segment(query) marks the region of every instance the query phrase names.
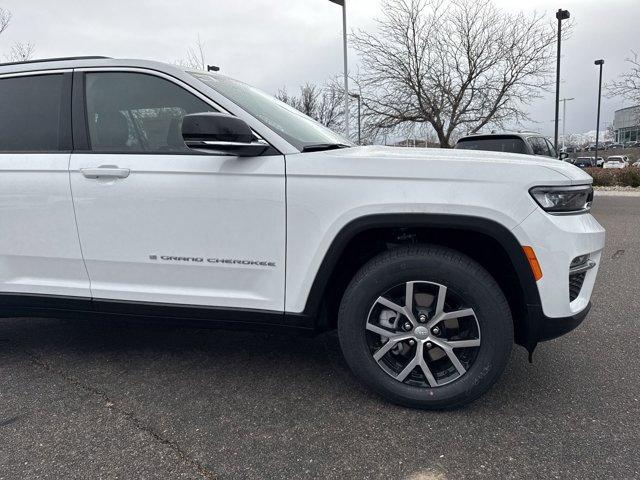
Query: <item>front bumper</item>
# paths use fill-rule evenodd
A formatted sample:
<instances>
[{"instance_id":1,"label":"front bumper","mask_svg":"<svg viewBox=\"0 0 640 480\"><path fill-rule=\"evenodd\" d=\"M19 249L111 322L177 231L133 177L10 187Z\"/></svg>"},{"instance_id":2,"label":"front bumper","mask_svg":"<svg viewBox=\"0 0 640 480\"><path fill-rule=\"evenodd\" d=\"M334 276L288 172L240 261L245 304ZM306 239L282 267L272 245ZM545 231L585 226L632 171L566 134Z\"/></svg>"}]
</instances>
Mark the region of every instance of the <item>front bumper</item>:
<instances>
[{"instance_id":1,"label":"front bumper","mask_svg":"<svg viewBox=\"0 0 640 480\"><path fill-rule=\"evenodd\" d=\"M587 315L591 306L590 301L600 263L605 240L605 231L591 214L557 216L551 215L538 208L512 231L522 246L531 246L535 252L543 274L542 278L535 283L540 300L526 306L526 318L522 319L517 331L516 342L525 347L531 355L538 342L552 339L568 333L579 325ZM571 263L576 257L589 254L589 268L580 273L579 286L575 282L576 278L570 275Z\"/></svg>"},{"instance_id":2,"label":"front bumper","mask_svg":"<svg viewBox=\"0 0 640 480\"><path fill-rule=\"evenodd\" d=\"M553 339L568 333L578 327L587 316L591 308L590 301L583 310L571 316L560 318L551 318L547 317L542 313L542 309L538 307L537 312L533 311L529 314L534 316L535 322L538 326L537 337L537 341L545 341Z\"/></svg>"},{"instance_id":3,"label":"front bumper","mask_svg":"<svg viewBox=\"0 0 640 480\"><path fill-rule=\"evenodd\" d=\"M538 208L512 231L521 245L531 246L535 252L543 274L542 278L536 282L543 316L553 321L573 317L582 313L589 304L600 263L605 240L605 231L591 214L570 215L550 215ZM570 292L570 264L576 257L588 254L595 266L586 271L578 294Z\"/></svg>"}]
</instances>

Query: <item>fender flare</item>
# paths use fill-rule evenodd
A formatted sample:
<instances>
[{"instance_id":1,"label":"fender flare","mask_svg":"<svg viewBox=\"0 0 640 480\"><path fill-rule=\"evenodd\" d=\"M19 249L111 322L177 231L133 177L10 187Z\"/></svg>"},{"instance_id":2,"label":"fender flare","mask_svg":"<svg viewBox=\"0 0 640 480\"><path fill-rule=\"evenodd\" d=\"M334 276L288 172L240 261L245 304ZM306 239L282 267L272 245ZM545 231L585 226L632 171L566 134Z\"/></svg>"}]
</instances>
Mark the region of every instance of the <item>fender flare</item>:
<instances>
[{"instance_id":1,"label":"fender flare","mask_svg":"<svg viewBox=\"0 0 640 480\"><path fill-rule=\"evenodd\" d=\"M531 313L541 311L541 302L539 292L528 262L521 245L513 233L505 226L495 221L481 217L460 215L413 213L399 213L397 214L375 214L356 218L344 226L334 238L317 272L305 304L304 314L317 318L326 287L340 257L351 240L357 235L367 230L380 228L407 227L469 231L485 235L493 239L504 249L514 268L522 290L527 311L526 318L520 320L523 329L516 342L532 350L537 342L538 336L537 315Z\"/></svg>"}]
</instances>

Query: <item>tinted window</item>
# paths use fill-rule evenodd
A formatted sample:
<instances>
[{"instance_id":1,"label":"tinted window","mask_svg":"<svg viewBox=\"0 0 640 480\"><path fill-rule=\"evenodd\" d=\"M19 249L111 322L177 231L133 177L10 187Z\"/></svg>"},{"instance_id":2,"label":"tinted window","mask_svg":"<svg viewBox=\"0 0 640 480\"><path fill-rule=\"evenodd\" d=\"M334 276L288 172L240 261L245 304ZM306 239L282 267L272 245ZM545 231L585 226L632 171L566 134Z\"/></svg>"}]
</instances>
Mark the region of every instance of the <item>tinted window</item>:
<instances>
[{"instance_id":1,"label":"tinted window","mask_svg":"<svg viewBox=\"0 0 640 480\"><path fill-rule=\"evenodd\" d=\"M539 155L548 156L550 155L548 146L546 140L542 137L530 137L527 139L533 151L533 155Z\"/></svg>"},{"instance_id":2,"label":"tinted window","mask_svg":"<svg viewBox=\"0 0 640 480\"><path fill-rule=\"evenodd\" d=\"M463 138L458 141L455 147L457 149L492 151L518 153L528 153L523 140L518 137L486 137L472 138Z\"/></svg>"},{"instance_id":3,"label":"tinted window","mask_svg":"<svg viewBox=\"0 0 640 480\"><path fill-rule=\"evenodd\" d=\"M0 79L0 151L57 151L59 143L60 108L62 95L63 75L44 75L26 76Z\"/></svg>"},{"instance_id":4,"label":"tinted window","mask_svg":"<svg viewBox=\"0 0 640 480\"><path fill-rule=\"evenodd\" d=\"M104 152L154 152L158 153L188 151L181 136L182 119L186 114L216 110L211 106L172 82L152 75L118 72L102 72L86 74L86 87L87 117L92 150Z\"/></svg>"}]
</instances>

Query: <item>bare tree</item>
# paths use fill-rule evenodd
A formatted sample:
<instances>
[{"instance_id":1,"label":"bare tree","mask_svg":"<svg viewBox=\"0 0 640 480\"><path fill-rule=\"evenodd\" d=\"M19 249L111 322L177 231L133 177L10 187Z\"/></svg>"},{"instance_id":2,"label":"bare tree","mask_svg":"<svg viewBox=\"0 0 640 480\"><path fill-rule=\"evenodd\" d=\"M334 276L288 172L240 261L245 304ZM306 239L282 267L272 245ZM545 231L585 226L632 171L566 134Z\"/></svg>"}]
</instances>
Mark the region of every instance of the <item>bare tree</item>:
<instances>
[{"instance_id":1,"label":"bare tree","mask_svg":"<svg viewBox=\"0 0 640 480\"><path fill-rule=\"evenodd\" d=\"M630 71L619 76L618 79L610 83L607 87L608 95L611 96L621 96L637 104L640 104L640 59L636 51L632 51L632 57L625 59L630 65Z\"/></svg>"},{"instance_id":2,"label":"bare tree","mask_svg":"<svg viewBox=\"0 0 640 480\"><path fill-rule=\"evenodd\" d=\"M186 68L207 71L207 65L205 59L205 43L201 39L200 35L198 35L195 44L187 49L186 56L183 58L175 62L179 66Z\"/></svg>"},{"instance_id":3,"label":"bare tree","mask_svg":"<svg viewBox=\"0 0 640 480\"><path fill-rule=\"evenodd\" d=\"M295 95L290 94L285 88L280 89L275 97L314 119L325 126L341 134L345 133L344 116L344 87L341 78L335 77L321 85L314 84L308 82L299 88L299 93ZM361 113L361 141L363 145L375 143L384 133L382 128L370 121L371 117L365 109ZM350 103L350 116L355 125L358 119L357 101L353 99ZM357 131L352 129L351 140L356 141Z\"/></svg>"},{"instance_id":4,"label":"bare tree","mask_svg":"<svg viewBox=\"0 0 640 480\"><path fill-rule=\"evenodd\" d=\"M339 131L343 129L343 121L344 113L342 91L336 84L336 82L331 81L322 86L308 83L300 87L299 95L291 95L287 92L286 88L280 89L275 97L286 103L331 129Z\"/></svg>"},{"instance_id":5,"label":"bare tree","mask_svg":"<svg viewBox=\"0 0 640 480\"><path fill-rule=\"evenodd\" d=\"M0 34L4 32L9 25L11 20L12 16L11 12L7 10L0 7Z\"/></svg>"},{"instance_id":6,"label":"bare tree","mask_svg":"<svg viewBox=\"0 0 640 480\"><path fill-rule=\"evenodd\" d=\"M556 34L550 23L545 22L542 15L511 14L495 7L490 1L454 0L446 3L442 0L383 0L383 17L377 20L378 31L374 33L358 32L352 35L352 44L359 53L363 70L358 79L368 117L380 128L391 129L407 123L427 124L433 129L442 147L449 147L455 134L476 132L489 125L501 126L508 121L521 121L527 118L522 107L540 95L541 90L550 85Z\"/></svg>"},{"instance_id":7,"label":"bare tree","mask_svg":"<svg viewBox=\"0 0 640 480\"><path fill-rule=\"evenodd\" d=\"M35 45L29 42L23 43L17 42L12 45L10 51L3 57L9 62L14 62L30 60L35 52ZM11 12L0 7L0 35L8 28L12 18Z\"/></svg>"},{"instance_id":8,"label":"bare tree","mask_svg":"<svg viewBox=\"0 0 640 480\"><path fill-rule=\"evenodd\" d=\"M16 42L12 46L8 54L5 55L6 60L9 62L17 62L30 60L33 56L35 52L35 45L29 42L23 43Z\"/></svg>"}]
</instances>

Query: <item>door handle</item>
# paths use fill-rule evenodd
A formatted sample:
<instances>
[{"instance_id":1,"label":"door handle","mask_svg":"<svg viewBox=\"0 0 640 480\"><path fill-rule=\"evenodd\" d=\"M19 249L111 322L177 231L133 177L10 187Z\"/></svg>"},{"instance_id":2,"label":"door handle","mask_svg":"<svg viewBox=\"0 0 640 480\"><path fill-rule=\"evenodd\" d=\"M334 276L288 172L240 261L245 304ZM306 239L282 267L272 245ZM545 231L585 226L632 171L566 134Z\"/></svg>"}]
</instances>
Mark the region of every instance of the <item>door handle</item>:
<instances>
[{"instance_id":1,"label":"door handle","mask_svg":"<svg viewBox=\"0 0 640 480\"><path fill-rule=\"evenodd\" d=\"M81 168L80 171L84 177L92 179L103 178L127 178L130 173L130 169L126 168L120 168L116 166L110 165L104 165L99 167Z\"/></svg>"}]
</instances>

